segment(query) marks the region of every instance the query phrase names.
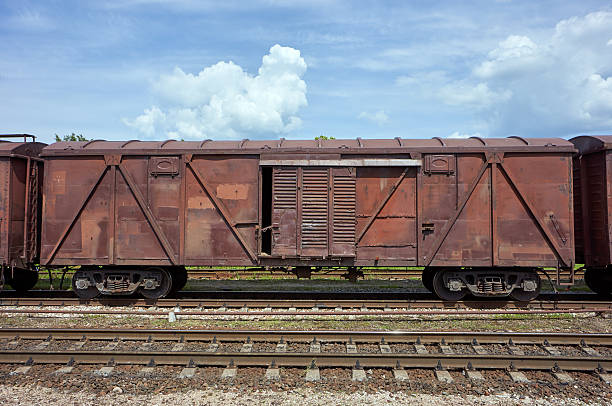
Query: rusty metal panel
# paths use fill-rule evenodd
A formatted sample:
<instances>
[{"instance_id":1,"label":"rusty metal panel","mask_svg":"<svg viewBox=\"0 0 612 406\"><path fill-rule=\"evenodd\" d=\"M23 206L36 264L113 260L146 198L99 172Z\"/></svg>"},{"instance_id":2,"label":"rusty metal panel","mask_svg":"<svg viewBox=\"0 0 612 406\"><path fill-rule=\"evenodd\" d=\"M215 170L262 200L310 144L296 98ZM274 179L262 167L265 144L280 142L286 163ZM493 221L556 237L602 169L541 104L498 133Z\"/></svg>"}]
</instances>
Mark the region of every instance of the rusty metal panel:
<instances>
[{"instance_id":1,"label":"rusty metal panel","mask_svg":"<svg viewBox=\"0 0 612 406\"><path fill-rule=\"evenodd\" d=\"M8 249L10 241L10 236L9 231L10 223L9 219L10 213L9 205L10 187L10 165L9 158L2 157L0 160L0 264L9 264L9 254Z\"/></svg>"},{"instance_id":2,"label":"rusty metal panel","mask_svg":"<svg viewBox=\"0 0 612 406\"><path fill-rule=\"evenodd\" d=\"M503 176L499 176L496 193L498 205L497 214L499 231L497 235L500 265L513 265L517 266L535 264L542 266L554 266L558 264L565 267L571 267L574 263L574 254L571 157L567 155L551 154L506 154L503 160Z\"/></svg>"},{"instance_id":3,"label":"rusty metal panel","mask_svg":"<svg viewBox=\"0 0 612 406\"><path fill-rule=\"evenodd\" d=\"M300 252L301 256L327 256L328 252L328 203L329 169L316 167L303 167L301 170L300 216L301 224L300 244L301 248Z\"/></svg>"},{"instance_id":4,"label":"rusty metal panel","mask_svg":"<svg viewBox=\"0 0 612 406\"><path fill-rule=\"evenodd\" d=\"M576 247L577 251L582 248L584 263L590 266L604 266L610 263L610 256L608 222L608 187L606 179L606 151L602 151L578 157L577 165L580 169L580 194L577 200L581 203L576 209L580 214L581 219L576 230L580 235L581 244Z\"/></svg>"},{"instance_id":5,"label":"rusty metal panel","mask_svg":"<svg viewBox=\"0 0 612 406\"><path fill-rule=\"evenodd\" d=\"M71 159L49 159L45 161L45 177L42 221L41 262L46 263L54 259L58 262L76 260L103 264L107 263L108 253L109 206L111 185L110 177L106 176L106 166L103 157L88 159Z\"/></svg>"},{"instance_id":6,"label":"rusty metal panel","mask_svg":"<svg viewBox=\"0 0 612 406\"><path fill-rule=\"evenodd\" d=\"M185 262L189 264L207 264L216 265L225 263L244 264L254 263L249 252L255 252L256 242L256 227L258 223L258 165L256 157L231 155L219 156L198 156L193 157L189 165L194 168L186 170L185 186L186 206L185 228L182 232L185 240ZM204 188L198 177L205 183ZM243 246L243 241L250 251Z\"/></svg>"},{"instance_id":7,"label":"rusty metal panel","mask_svg":"<svg viewBox=\"0 0 612 406\"><path fill-rule=\"evenodd\" d=\"M610 209L612 202L612 136L579 136L570 140L580 152L574 158L574 197L576 252L577 263L583 263L588 267L604 267L612 262L612 213Z\"/></svg>"},{"instance_id":8,"label":"rusty metal panel","mask_svg":"<svg viewBox=\"0 0 612 406\"><path fill-rule=\"evenodd\" d=\"M331 255L336 256L351 257L355 256L355 238L356 216L356 172L355 168L333 168L332 171L332 234Z\"/></svg>"},{"instance_id":9,"label":"rusty metal panel","mask_svg":"<svg viewBox=\"0 0 612 406\"><path fill-rule=\"evenodd\" d=\"M384 168L357 168L356 177L356 234L361 235L367 224L371 221L371 225L357 242L357 259L361 261L366 260L383 262L387 260L401 261L405 264L416 264L416 176L417 170L413 168ZM380 207L381 201L385 204Z\"/></svg>"},{"instance_id":10,"label":"rusty metal panel","mask_svg":"<svg viewBox=\"0 0 612 406\"><path fill-rule=\"evenodd\" d=\"M517 154L485 154L458 154L457 159L457 176L438 174L424 175L422 189L422 216L420 249L422 264L428 266L554 266L559 265L569 267L573 265L573 229L571 185L571 163L569 154Z\"/></svg>"},{"instance_id":11,"label":"rusty metal panel","mask_svg":"<svg viewBox=\"0 0 612 406\"><path fill-rule=\"evenodd\" d=\"M297 236L298 198L297 194L298 190L298 167L275 167L273 170L273 179L272 228L273 232L272 237L272 255L293 256L297 255Z\"/></svg>"}]
</instances>

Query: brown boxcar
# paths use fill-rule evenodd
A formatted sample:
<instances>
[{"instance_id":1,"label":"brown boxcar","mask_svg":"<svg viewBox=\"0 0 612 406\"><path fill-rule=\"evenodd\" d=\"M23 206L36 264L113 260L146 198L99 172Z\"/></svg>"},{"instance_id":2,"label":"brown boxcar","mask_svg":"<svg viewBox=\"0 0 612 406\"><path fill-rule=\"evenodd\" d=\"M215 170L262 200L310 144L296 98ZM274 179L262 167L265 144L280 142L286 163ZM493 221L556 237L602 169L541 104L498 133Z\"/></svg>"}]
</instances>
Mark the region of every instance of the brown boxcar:
<instances>
[{"instance_id":1,"label":"brown boxcar","mask_svg":"<svg viewBox=\"0 0 612 406\"><path fill-rule=\"evenodd\" d=\"M477 295L509 295L528 300L540 290L536 269L544 266L573 270L574 254L571 161L575 148L563 139L527 139L512 137L504 139L372 139L178 142L173 140L161 142L59 142L44 149L46 175L41 263L48 266L83 265L73 280L75 290L83 297L104 293L126 293L137 289L151 297L167 294L171 284L164 281L173 277L184 281L184 265L249 265L308 269L340 265L356 271L361 266L424 266L424 282L441 297L457 300L469 291Z\"/></svg>"},{"instance_id":2,"label":"brown boxcar","mask_svg":"<svg viewBox=\"0 0 612 406\"><path fill-rule=\"evenodd\" d=\"M580 136L569 140L575 145L579 152L574 158L574 181L575 185L574 194L575 210L576 258L577 262L585 265L585 282L593 291L603 294L608 294L612 293L612 217L612 136Z\"/></svg>"},{"instance_id":3,"label":"brown boxcar","mask_svg":"<svg viewBox=\"0 0 612 406\"><path fill-rule=\"evenodd\" d=\"M0 279L10 284L17 290L27 290L33 287L36 283L38 276L37 272L32 270L34 263L38 261L38 247L40 232L39 213L41 190L42 163L37 157L45 144L33 142L18 142L0 141L0 265L3 269L0 273ZM0 139L14 135L0 135Z\"/></svg>"}]
</instances>

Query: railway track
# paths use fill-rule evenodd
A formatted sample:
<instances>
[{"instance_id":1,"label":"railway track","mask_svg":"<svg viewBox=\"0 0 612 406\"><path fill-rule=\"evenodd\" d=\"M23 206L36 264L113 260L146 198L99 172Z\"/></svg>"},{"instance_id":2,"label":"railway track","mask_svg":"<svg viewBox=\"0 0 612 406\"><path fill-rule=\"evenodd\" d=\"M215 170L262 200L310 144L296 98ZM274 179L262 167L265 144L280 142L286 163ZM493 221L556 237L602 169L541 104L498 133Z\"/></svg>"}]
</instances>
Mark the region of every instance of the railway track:
<instances>
[{"instance_id":1,"label":"railway track","mask_svg":"<svg viewBox=\"0 0 612 406\"><path fill-rule=\"evenodd\" d=\"M394 300L376 300L372 299L356 300L342 299L316 300L298 299L292 300L276 299L207 299L185 298L150 300L135 298L107 298L84 301L74 297L43 298L33 297L16 297L0 298L0 312L7 314L134 314L152 316L167 316L170 310L185 316L371 316L400 315L455 315L514 314L585 313L591 312L604 313L612 312L612 301L598 300L574 300L572 295L563 295L555 300L544 299L526 303L496 300L447 302L428 299ZM119 307L129 307L129 309L116 309ZM132 308L139 308L136 312Z\"/></svg>"},{"instance_id":2,"label":"railway track","mask_svg":"<svg viewBox=\"0 0 612 406\"><path fill-rule=\"evenodd\" d=\"M190 367L192 377L198 367L213 366L229 369L243 367L262 367L270 369L286 367L317 369L321 367L351 368L358 371L364 368L384 368L399 371L407 369L433 369L438 372L458 369L477 373L481 370L500 369L516 374L523 370L538 370L561 374L565 371L589 371L597 373L604 381L612 378L606 371L612 369L612 334L437 332L377 331L289 331L237 330L67 329L51 328L35 329L8 328L0 330L0 363L21 365L27 368L37 364L54 364L72 367L90 364L100 365L109 375L117 365L139 365L149 369L164 365Z\"/></svg>"}]
</instances>

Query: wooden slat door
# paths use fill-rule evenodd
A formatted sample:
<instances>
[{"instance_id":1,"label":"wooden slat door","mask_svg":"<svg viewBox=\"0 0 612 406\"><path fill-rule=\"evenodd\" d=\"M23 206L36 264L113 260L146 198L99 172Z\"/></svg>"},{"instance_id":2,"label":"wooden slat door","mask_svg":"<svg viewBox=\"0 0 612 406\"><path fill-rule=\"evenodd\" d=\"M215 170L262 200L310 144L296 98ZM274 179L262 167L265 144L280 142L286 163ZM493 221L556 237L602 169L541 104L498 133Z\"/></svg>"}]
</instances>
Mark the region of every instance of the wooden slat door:
<instances>
[{"instance_id":1,"label":"wooden slat door","mask_svg":"<svg viewBox=\"0 0 612 406\"><path fill-rule=\"evenodd\" d=\"M328 192L329 184L329 169L320 167L305 167L301 169L301 217L300 256L317 256L324 257L328 255L328 226L329 196Z\"/></svg>"},{"instance_id":2,"label":"wooden slat door","mask_svg":"<svg viewBox=\"0 0 612 406\"><path fill-rule=\"evenodd\" d=\"M332 171L333 175L332 198L332 239L331 254L334 256L351 257L355 255L355 238L356 216L356 173L355 168L334 168Z\"/></svg>"},{"instance_id":3,"label":"wooden slat door","mask_svg":"<svg viewBox=\"0 0 612 406\"><path fill-rule=\"evenodd\" d=\"M282 255L293 256L297 255L297 222L298 210L297 193L298 167L275 167L273 170L273 189L272 193L273 197L272 206L272 255L284 256Z\"/></svg>"}]
</instances>

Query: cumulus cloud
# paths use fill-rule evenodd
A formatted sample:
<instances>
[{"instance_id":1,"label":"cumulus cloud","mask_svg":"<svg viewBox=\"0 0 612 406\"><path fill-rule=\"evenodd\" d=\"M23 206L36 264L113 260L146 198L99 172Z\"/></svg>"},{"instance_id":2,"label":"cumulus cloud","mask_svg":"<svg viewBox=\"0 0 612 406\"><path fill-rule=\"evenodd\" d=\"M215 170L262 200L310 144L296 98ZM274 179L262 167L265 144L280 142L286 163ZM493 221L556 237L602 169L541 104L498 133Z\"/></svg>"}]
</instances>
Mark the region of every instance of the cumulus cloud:
<instances>
[{"instance_id":1,"label":"cumulus cloud","mask_svg":"<svg viewBox=\"0 0 612 406\"><path fill-rule=\"evenodd\" d=\"M382 125L388 122L389 118L389 116L382 110L378 110L380 111L372 112L365 112L367 111L361 112L358 116L358 118L363 119L365 119L373 122L379 125Z\"/></svg>"},{"instance_id":2,"label":"cumulus cloud","mask_svg":"<svg viewBox=\"0 0 612 406\"><path fill-rule=\"evenodd\" d=\"M153 85L153 92L159 98L159 102L134 119L122 119L125 124L137 130L148 138L163 136L171 138L241 138L239 137L290 133L301 126L301 120L298 115L300 108L307 106L306 84L302 78L307 69L307 65L299 51L290 47L284 47L277 44L270 48L269 53L264 56L257 75L251 75L233 62L221 62L205 68L196 75L188 73L177 67L169 74L161 76Z\"/></svg>"},{"instance_id":3,"label":"cumulus cloud","mask_svg":"<svg viewBox=\"0 0 612 406\"><path fill-rule=\"evenodd\" d=\"M610 39L612 35L612 12L601 11L560 21L548 36L537 40L522 35L510 35L489 52L486 58L475 65L470 76L458 81L449 81L438 86L438 97L448 105L477 109L478 113L487 124L487 132L494 135L520 134L530 136L562 136L585 132L608 131L612 126L612 56L610 52ZM407 79L400 79L401 84L408 84Z\"/></svg>"}]
</instances>

